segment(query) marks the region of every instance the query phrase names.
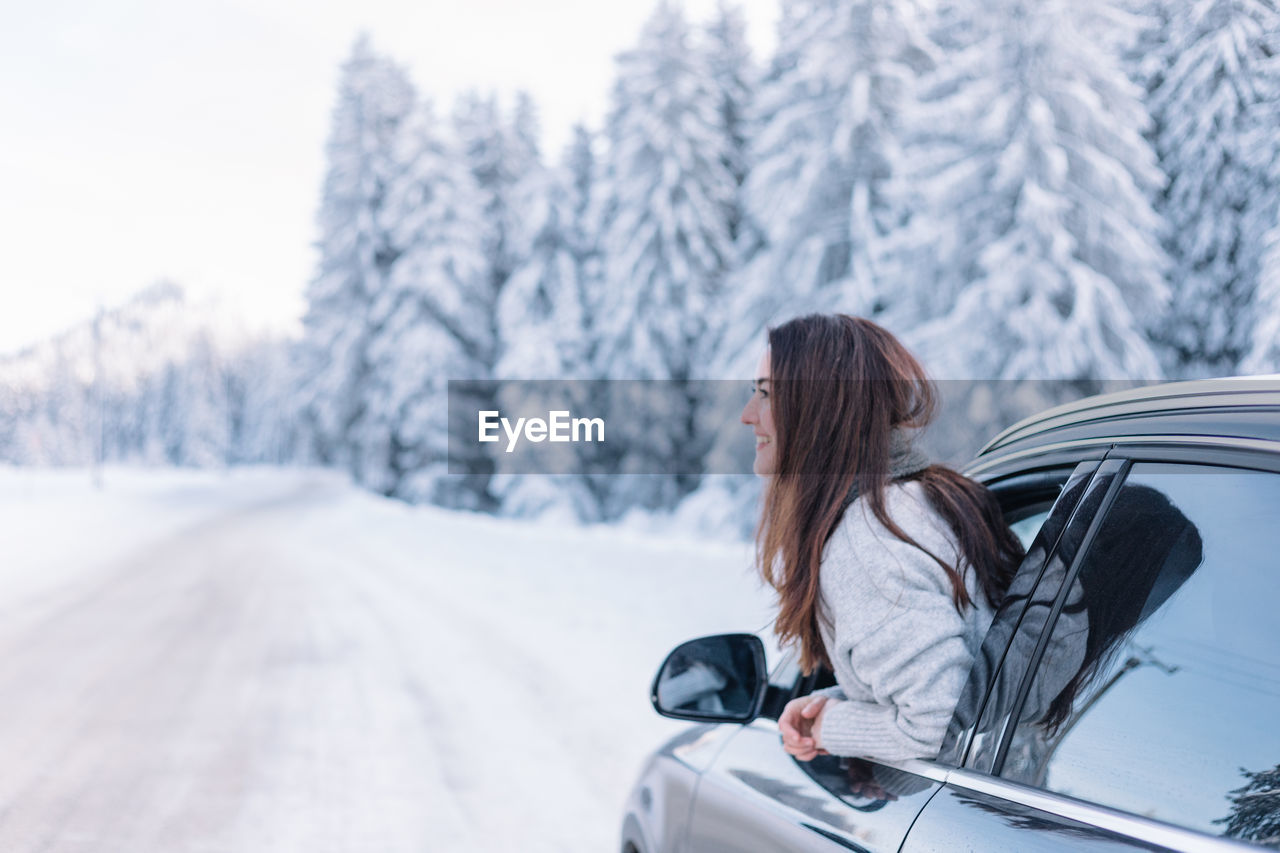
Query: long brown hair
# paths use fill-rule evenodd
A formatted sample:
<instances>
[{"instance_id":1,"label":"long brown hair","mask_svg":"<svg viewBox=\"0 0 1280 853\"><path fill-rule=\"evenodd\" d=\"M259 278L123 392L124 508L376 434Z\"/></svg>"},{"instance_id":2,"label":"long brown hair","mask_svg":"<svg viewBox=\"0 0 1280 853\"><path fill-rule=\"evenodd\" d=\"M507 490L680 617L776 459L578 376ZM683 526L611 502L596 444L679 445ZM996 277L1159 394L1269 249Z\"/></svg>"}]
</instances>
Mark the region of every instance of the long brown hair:
<instances>
[{"instance_id":1,"label":"long brown hair","mask_svg":"<svg viewBox=\"0 0 1280 853\"><path fill-rule=\"evenodd\" d=\"M817 665L831 666L819 633L820 603L819 568L824 547L844 514L846 496L854 486L882 525L899 539L921 549L943 568L952 584L952 599L958 611L972 604L958 565L951 565L916 542L887 515L884 492L889 480L891 435L894 430L922 427L934 416L937 394L921 365L890 332L867 320L841 314L798 317L769 331L770 396L775 432L775 470L766 489L756 540L758 565L764 579L778 592L780 607L775 629L782 643L798 645L802 670L807 673ZM1004 523L997 501L985 487L941 465L932 465L906 479L919 480L930 505L953 530L961 559L972 567L989 604L997 607L1023 554L1020 543Z\"/></svg>"}]
</instances>

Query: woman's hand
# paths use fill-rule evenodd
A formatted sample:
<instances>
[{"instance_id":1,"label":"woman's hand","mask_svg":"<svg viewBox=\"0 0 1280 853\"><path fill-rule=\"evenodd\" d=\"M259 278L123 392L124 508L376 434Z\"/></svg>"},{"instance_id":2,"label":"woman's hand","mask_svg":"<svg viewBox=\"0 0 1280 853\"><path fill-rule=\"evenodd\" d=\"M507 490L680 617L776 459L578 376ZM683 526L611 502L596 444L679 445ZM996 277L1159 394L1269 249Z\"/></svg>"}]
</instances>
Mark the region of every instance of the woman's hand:
<instances>
[{"instance_id":1,"label":"woman's hand","mask_svg":"<svg viewBox=\"0 0 1280 853\"><path fill-rule=\"evenodd\" d=\"M820 734L821 714L829 700L828 696L818 695L809 695L794 699L788 702L779 718L779 727L782 735L784 749L798 760L808 761L820 755L830 755L827 751L821 747Z\"/></svg>"}]
</instances>

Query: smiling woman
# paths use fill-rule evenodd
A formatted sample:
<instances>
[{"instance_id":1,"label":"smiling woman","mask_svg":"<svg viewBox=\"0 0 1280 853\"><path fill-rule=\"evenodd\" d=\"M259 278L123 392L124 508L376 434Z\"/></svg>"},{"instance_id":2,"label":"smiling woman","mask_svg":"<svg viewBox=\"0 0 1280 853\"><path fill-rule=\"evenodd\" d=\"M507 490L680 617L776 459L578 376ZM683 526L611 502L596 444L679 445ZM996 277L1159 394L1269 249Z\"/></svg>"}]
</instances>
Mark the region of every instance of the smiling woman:
<instances>
[{"instance_id":1,"label":"smiling woman","mask_svg":"<svg viewBox=\"0 0 1280 853\"><path fill-rule=\"evenodd\" d=\"M866 320L845 315L812 315L791 321L769 331L769 347L758 365L752 395L740 418L757 436L754 472L768 479L757 537L758 568L779 596L776 632L783 643L797 646L804 671L823 665L834 671L838 686L790 701L779 720L786 750L804 761L824 753L894 760L936 756L974 655L1023 551L1004 523L994 497L979 484L927 459L913 447L910 431L928 423L934 408L934 389L918 362L888 331Z\"/></svg>"}]
</instances>

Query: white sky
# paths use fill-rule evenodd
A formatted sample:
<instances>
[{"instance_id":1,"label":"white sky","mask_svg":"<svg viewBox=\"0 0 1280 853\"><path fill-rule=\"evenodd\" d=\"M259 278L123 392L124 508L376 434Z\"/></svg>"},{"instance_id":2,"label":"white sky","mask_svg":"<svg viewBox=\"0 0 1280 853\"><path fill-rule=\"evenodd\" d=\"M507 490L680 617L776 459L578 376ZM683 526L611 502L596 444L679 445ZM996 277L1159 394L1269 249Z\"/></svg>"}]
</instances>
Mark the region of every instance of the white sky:
<instances>
[{"instance_id":1,"label":"white sky","mask_svg":"<svg viewBox=\"0 0 1280 853\"><path fill-rule=\"evenodd\" d=\"M574 120L598 126L607 106L615 54L634 45L653 0L469 0L466 4L436 0L318 0L304 4L273 0L111 0L44 0L7 5L0 34L0 354L28 344L92 315L98 305L111 306L162 277L175 280L200 299L215 294L257 327L290 328L301 313L303 289L313 267L314 216L324 167L323 148L340 65L360 29L368 30L377 49L408 66L416 85L446 110L457 93L472 87L508 93L529 89L542 109L547 154L556 158ZM743 0L759 57L771 44L778 0ZM706 19L716 0L685 0L691 19Z\"/></svg>"}]
</instances>

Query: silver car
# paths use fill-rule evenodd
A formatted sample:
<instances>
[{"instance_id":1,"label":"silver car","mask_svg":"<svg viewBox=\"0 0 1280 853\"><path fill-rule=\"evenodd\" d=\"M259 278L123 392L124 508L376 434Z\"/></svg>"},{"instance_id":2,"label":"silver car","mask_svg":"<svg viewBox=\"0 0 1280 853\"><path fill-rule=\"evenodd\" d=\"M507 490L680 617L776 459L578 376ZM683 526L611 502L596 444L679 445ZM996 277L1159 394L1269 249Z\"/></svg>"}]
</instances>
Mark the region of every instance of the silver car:
<instances>
[{"instance_id":1,"label":"silver car","mask_svg":"<svg viewBox=\"0 0 1280 853\"><path fill-rule=\"evenodd\" d=\"M782 750L776 719L786 700L833 682L829 672L803 677L790 657L766 674L762 643L750 633L701 638L675 648L657 673L650 696L657 712L696 724L655 751L629 796L620 839L623 853L674 853L678 851L1191 850L1280 848L1280 381L1216 380L1163 385L1081 401L1022 422L991 441L965 471L992 489L1028 552L981 648L937 759L896 762L825 757L799 763Z\"/></svg>"}]
</instances>

